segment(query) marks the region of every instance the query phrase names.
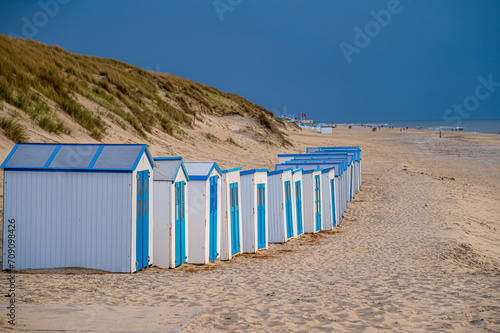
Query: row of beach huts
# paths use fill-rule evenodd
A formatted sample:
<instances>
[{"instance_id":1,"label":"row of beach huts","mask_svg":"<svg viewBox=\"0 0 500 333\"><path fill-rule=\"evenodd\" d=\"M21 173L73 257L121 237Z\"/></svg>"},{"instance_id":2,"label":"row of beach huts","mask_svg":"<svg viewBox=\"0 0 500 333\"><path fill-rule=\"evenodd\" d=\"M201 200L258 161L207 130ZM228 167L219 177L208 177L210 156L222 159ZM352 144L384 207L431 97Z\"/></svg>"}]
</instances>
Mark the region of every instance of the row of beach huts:
<instances>
[{"instance_id":1,"label":"row of beach huts","mask_svg":"<svg viewBox=\"0 0 500 333\"><path fill-rule=\"evenodd\" d=\"M221 170L215 162L186 162L180 157L153 157L145 145L71 144L16 144L1 166L4 172L3 269L30 269L65 267L80 267L117 272L134 272L150 265L166 268L176 267L184 263L205 264L216 259L227 260L241 253L251 253L268 248L268 243L284 243L305 233L315 233L321 230L330 230L339 225L348 203L361 188L361 150L357 147L321 147L307 148L306 153L278 155L279 161L274 170L261 169L243 170L239 168Z\"/></svg>"}]
</instances>

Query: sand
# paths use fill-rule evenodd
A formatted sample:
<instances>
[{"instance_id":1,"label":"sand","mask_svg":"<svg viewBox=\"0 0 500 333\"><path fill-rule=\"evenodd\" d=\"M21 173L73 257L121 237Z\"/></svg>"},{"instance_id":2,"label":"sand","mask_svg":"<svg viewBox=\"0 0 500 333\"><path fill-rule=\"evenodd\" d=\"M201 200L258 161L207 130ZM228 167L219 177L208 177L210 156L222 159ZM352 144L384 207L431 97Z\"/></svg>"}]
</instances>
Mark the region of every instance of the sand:
<instances>
[{"instance_id":1,"label":"sand","mask_svg":"<svg viewBox=\"0 0 500 333\"><path fill-rule=\"evenodd\" d=\"M156 155L183 151L186 160L215 160L225 168L238 166L271 168L277 162L276 153L303 151L306 146L359 145L363 152L362 170L363 182L362 189L348 206L342 225L333 231L306 236L252 255L241 255L228 262L216 261L205 266L184 265L176 269L149 268L134 274L113 274L73 268L16 273L19 326L21 330L31 330L40 316L40 307L52 313L49 330L132 331L137 328L127 324L130 317L144 320L144 330L151 331L213 332L218 331L285 331L298 332L321 331L376 331L380 330L409 331L500 331L500 136L466 133L446 132L440 140L438 132L410 130L382 129L374 133L370 129L337 127L332 135L322 135L306 131L289 131L289 138L296 146L288 149L245 140L237 135L239 120L226 117L219 120L213 119L201 131L209 130L220 138L232 134L246 150L231 145L204 143L193 131L194 144L178 142L159 143L151 148ZM95 326L67 325L80 322L82 312L95 319ZM6 273L1 272L1 293L7 290ZM0 315L0 327L7 330L6 315Z\"/></svg>"}]
</instances>

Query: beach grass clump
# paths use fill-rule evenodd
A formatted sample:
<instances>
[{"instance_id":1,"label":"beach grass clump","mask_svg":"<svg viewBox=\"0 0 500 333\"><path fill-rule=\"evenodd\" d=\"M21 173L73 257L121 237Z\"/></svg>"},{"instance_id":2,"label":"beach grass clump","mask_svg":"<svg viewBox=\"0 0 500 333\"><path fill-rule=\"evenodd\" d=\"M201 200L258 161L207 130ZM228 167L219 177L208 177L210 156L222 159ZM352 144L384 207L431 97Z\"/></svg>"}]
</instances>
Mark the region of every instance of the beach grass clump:
<instances>
[{"instance_id":1,"label":"beach grass clump","mask_svg":"<svg viewBox=\"0 0 500 333\"><path fill-rule=\"evenodd\" d=\"M240 148L244 148L236 142L232 137L228 137L226 140L227 143L228 141L228 143L238 147Z\"/></svg>"},{"instance_id":2,"label":"beach grass clump","mask_svg":"<svg viewBox=\"0 0 500 333\"><path fill-rule=\"evenodd\" d=\"M216 143L220 142L219 138L218 138L214 135L210 133L205 133L205 137L209 140L215 143Z\"/></svg>"},{"instance_id":3,"label":"beach grass clump","mask_svg":"<svg viewBox=\"0 0 500 333\"><path fill-rule=\"evenodd\" d=\"M24 131L23 127L17 122L14 119L10 118L0 117L0 127L3 131L6 137L8 138L16 143L23 143L27 142L27 136Z\"/></svg>"}]
</instances>

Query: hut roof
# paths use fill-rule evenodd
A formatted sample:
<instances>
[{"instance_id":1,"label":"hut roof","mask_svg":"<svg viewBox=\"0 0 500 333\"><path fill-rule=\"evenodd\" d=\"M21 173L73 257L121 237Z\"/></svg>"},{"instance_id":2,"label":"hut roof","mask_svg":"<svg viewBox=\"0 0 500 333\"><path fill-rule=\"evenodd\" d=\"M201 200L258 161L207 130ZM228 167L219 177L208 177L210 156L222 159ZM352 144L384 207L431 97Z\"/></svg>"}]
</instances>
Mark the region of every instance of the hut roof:
<instances>
[{"instance_id":1,"label":"hut roof","mask_svg":"<svg viewBox=\"0 0 500 333\"><path fill-rule=\"evenodd\" d=\"M214 167L220 175L222 175L222 171L215 162L185 162L184 164L190 179L191 180L200 180L204 181L208 179Z\"/></svg>"},{"instance_id":2,"label":"hut roof","mask_svg":"<svg viewBox=\"0 0 500 333\"><path fill-rule=\"evenodd\" d=\"M153 159L158 167L154 171L154 180L167 181L173 181L176 179L178 172L182 169L188 181L189 181L189 177L186 169L183 162L182 157L158 157Z\"/></svg>"},{"instance_id":3,"label":"hut roof","mask_svg":"<svg viewBox=\"0 0 500 333\"><path fill-rule=\"evenodd\" d=\"M146 145L137 144L135 145L120 144L116 145L106 144L59 144L37 143L24 143L22 144L16 144L10 153L0 167L6 169L29 170L66 170L89 171L126 171L131 172L136 168L144 152L146 152L149 161L154 168L156 166L152 157Z\"/></svg>"},{"instance_id":4,"label":"hut roof","mask_svg":"<svg viewBox=\"0 0 500 333\"><path fill-rule=\"evenodd\" d=\"M264 172L268 173L270 171L267 169L250 169L252 170L248 170L242 171L240 172L240 176L251 174L259 172Z\"/></svg>"}]
</instances>

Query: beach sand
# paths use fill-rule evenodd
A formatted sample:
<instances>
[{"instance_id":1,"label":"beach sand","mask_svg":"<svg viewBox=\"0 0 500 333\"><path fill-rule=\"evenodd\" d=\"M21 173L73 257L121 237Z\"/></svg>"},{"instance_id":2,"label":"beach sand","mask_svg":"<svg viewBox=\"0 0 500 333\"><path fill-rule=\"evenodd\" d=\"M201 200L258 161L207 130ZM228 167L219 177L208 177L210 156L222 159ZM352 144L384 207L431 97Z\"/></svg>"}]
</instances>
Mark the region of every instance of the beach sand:
<instances>
[{"instance_id":1,"label":"beach sand","mask_svg":"<svg viewBox=\"0 0 500 333\"><path fill-rule=\"evenodd\" d=\"M441 139L438 132L412 130L384 129L374 132L369 129L338 126L332 135L322 135L306 131L288 131L289 139L296 147L286 148L262 144L235 136L245 150L231 145L166 143L152 144L153 155L182 154L186 160L215 160L223 167L272 168L277 161L276 153L301 152L308 146L360 146L362 150L362 189L350 204L341 226L332 231L302 237L284 244L271 245L269 250L239 256L228 262L216 261L205 266L184 265L176 269L149 268L134 274L112 274L75 268L16 272L18 312L18 329L133 331L137 326L130 326L130 317L147 331L213 332L227 330L260 332L269 331L290 332L333 331L376 331L385 329L399 331L500 331L500 136L446 131ZM213 120L209 130L220 138L237 130L237 120L226 117L221 120ZM9 329L6 319L7 298L1 296L0 328ZM1 294L8 290L7 273L1 272ZM42 308L52 315L50 322L40 320Z\"/></svg>"}]
</instances>

